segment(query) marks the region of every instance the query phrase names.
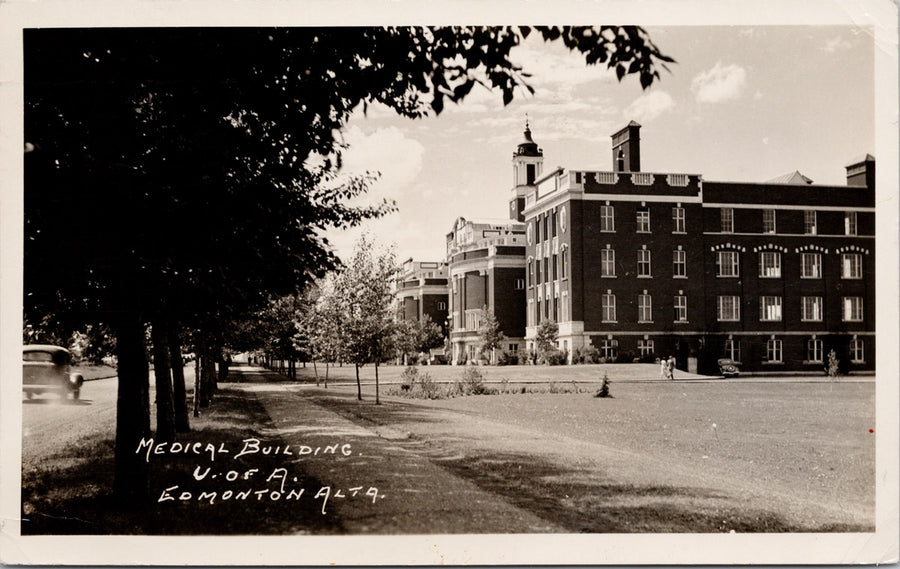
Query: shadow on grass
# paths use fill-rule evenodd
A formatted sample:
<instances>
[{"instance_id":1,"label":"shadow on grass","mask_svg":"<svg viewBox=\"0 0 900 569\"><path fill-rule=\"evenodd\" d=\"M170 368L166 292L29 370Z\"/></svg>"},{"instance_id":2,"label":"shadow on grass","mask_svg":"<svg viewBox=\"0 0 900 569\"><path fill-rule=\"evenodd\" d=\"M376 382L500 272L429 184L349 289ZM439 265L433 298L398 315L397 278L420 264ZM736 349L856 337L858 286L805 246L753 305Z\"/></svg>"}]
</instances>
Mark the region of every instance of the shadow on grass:
<instances>
[{"instance_id":1,"label":"shadow on grass","mask_svg":"<svg viewBox=\"0 0 900 569\"><path fill-rule=\"evenodd\" d=\"M221 389L204 415L194 421L192 432L179 435L178 442L223 445L233 454L221 456L211 463L209 453L150 456L150 489L148 504L141 511L126 511L117 505L112 494L113 480L114 438L107 434L98 434L42 462L43 466L23 472L22 503L22 535L71 535L88 534L111 535L235 535L239 534L272 535L301 533L338 534L343 532L339 522L321 514L319 503L313 497L322 484L291 467L289 487L304 489L304 494L293 500L286 500L287 491L276 501L270 493L261 498L251 492L245 499L223 498L230 489L234 496L245 490L278 489L279 479L266 483L266 478L278 468L288 468L283 457L259 453L236 460L232 458L241 448L243 438L261 438L260 433L271 421L257 400L239 392ZM227 480L227 473L232 470L242 475L252 468L259 469L250 479ZM209 476L201 482L194 480L195 467L203 471L212 466ZM197 499L201 492L216 493L214 501ZM182 491L190 491L194 499L183 501L178 499ZM166 488L176 499L159 501ZM279 444L266 436L266 443Z\"/></svg>"},{"instance_id":2,"label":"shadow on grass","mask_svg":"<svg viewBox=\"0 0 900 569\"><path fill-rule=\"evenodd\" d=\"M479 448L477 433L472 432L466 439L450 439L410 437L400 443L412 451L426 454L435 464L520 508L576 533L683 533L758 532L870 532L875 528L854 524L825 524L814 526L797 525L777 513L746 508L733 496L712 489L661 485L612 484L599 471L564 467L533 454L495 452ZM313 395L315 402L363 426L389 426L393 423L435 420L429 411L413 404L391 401L378 406L370 401L358 402L353 394Z\"/></svg>"}]
</instances>

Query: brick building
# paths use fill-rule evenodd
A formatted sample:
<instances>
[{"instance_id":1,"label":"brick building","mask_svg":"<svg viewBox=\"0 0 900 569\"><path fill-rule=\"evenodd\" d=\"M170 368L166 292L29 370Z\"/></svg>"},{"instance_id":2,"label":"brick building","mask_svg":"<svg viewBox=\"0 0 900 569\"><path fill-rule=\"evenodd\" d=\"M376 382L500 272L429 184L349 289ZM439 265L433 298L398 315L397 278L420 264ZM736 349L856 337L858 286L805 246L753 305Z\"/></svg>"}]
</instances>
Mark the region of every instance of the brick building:
<instances>
[{"instance_id":1,"label":"brick building","mask_svg":"<svg viewBox=\"0 0 900 569\"><path fill-rule=\"evenodd\" d=\"M680 369L715 374L718 357L733 357L744 371L762 372L807 371L821 373L829 350L834 349L845 369L874 370L875 293L874 288L874 159L868 155L847 166L847 186L815 185L798 171L764 183L712 182L696 174L642 172L640 164L640 126L633 121L612 136L612 168L609 172L557 169L542 176L542 155L526 127L526 140L514 156L515 185L509 214L525 222L526 343L531 350L538 324L545 319L559 323L559 347L567 352L592 345L609 361L675 355Z\"/></svg>"}]
</instances>

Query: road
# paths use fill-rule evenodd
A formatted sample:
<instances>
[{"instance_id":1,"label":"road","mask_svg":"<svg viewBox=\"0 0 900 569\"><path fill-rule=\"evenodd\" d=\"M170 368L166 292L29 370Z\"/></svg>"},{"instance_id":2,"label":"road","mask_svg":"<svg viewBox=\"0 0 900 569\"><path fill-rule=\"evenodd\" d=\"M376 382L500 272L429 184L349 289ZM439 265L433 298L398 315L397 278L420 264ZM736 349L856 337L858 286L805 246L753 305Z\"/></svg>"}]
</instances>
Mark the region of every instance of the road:
<instances>
[{"instance_id":1,"label":"road","mask_svg":"<svg viewBox=\"0 0 900 569\"><path fill-rule=\"evenodd\" d=\"M117 391L118 379L113 377L84 382L79 400L61 399L56 394L44 394L28 400L23 397L23 445L22 450L23 468L27 469L49 459L88 436L98 432L115 433ZM193 385L194 369L188 365L184 368L186 384ZM150 372L150 399L152 403L155 396L153 371ZM155 407L151 404L151 422L155 421Z\"/></svg>"}]
</instances>

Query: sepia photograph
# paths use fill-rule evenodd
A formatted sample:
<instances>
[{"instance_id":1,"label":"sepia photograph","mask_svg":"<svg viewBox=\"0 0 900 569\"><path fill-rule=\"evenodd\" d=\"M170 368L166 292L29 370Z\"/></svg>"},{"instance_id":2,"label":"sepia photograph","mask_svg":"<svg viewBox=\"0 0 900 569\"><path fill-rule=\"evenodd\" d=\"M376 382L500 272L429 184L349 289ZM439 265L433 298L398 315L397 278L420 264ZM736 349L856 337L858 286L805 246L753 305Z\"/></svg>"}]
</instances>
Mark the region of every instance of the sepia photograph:
<instances>
[{"instance_id":1,"label":"sepia photograph","mask_svg":"<svg viewBox=\"0 0 900 569\"><path fill-rule=\"evenodd\" d=\"M871 0L862 8L831 0L810 14L789 3L760 18L698 2L680 16L592 5L504 2L483 9L452 1L431 11L402 2L363 7L244 2L211 14L202 2L129 2L132 13L99 1L83 14L13 1L0 41L10 61L1 74L2 132L2 359L1 560L9 564L218 565L826 564L898 562L897 4Z\"/></svg>"}]
</instances>

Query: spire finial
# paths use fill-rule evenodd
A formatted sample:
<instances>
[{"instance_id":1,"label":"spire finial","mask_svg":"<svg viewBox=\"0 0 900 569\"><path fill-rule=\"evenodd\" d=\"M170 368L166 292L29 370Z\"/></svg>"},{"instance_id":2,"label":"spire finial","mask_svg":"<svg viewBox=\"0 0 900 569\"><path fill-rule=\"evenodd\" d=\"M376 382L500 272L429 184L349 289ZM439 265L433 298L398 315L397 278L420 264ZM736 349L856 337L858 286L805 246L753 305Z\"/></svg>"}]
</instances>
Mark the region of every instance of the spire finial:
<instances>
[{"instance_id":1,"label":"spire finial","mask_svg":"<svg viewBox=\"0 0 900 569\"><path fill-rule=\"evenodd\" d=\"M529 124L529 119L527 111L525 114L526 122L526 130L528 130L530 129Z\"/></svg>"}]
</instances>

